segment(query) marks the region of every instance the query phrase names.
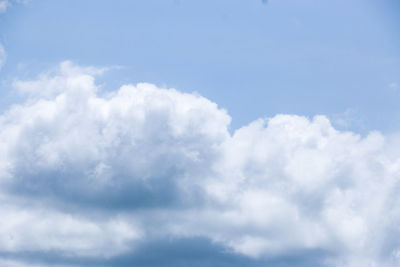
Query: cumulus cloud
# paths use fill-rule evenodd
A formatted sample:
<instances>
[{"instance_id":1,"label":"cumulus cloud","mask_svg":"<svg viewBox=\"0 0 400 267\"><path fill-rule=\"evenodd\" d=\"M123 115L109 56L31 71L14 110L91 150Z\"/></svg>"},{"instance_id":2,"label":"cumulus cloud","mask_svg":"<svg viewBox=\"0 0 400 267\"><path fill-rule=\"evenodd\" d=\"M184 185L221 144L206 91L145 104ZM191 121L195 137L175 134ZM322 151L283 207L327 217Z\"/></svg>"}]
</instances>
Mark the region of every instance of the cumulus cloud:
<instances>
[{"instance_id":1,"label":"cumulus cloud","mask_svg":"<svg viewBox=\"0 0 400 267\"><path fill-rule=\"evenodd\" d=\"M0 213L2 218L0 240L0 258L12 266L27 266L32 262L41 266L310 266L398 266L400 258L400 244L396 237L400 230L399 201L400 153L399 138L375 132L363 137L354 133L336 130L325 116L310 118L293 115L280 115L256 120L230 134L228 130L230 118L226 111L204 97L163 88L150 84L125 85L113 92L102 92L95 82L95 76L101 74L105 69L81 67L64 61L56 71L49 72L32 81L15 81L15 88L26 95L26 102L12 107L0 116L0 192L1 200Z\"/></svg>"}]
</instances>

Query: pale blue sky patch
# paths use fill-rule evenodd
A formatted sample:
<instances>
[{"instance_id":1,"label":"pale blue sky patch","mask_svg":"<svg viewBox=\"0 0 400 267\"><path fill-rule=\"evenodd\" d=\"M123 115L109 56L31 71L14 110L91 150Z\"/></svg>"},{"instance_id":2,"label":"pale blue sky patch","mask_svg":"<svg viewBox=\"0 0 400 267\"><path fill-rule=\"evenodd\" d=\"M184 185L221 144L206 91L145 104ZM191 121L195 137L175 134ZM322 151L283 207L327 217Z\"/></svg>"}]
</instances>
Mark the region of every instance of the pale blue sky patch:
<instances>
[{"instance_id":1,"label":"pale blue sky patch","mask_svg":"<svg viewBox=\"0 0 400 267\"><path fill-rule=\"evenodd\" d=\"M2 81L11 81L13 77L27 75L27 71L37 73L63 60L74 60L82 64L103 66L122 65L125 69L111 74L105 81L106 87L112 90L124 83L146 81L191 92L196 91L218 103L233 115L232 128L238 128L257 117L272 116L278 113L292 113L310 116L317 114L331 115L344 112L348 109L356 109L367 118L366 129L377 129L391 132L399 127L398 116L400 109L386 84L398 80L400 69L400 38L396 26L399 22L398 3L392 0L380 1L340 1L272 1L266 6L259 0L245 1L232 0L206 1L83 1L52 1L44 0L23 5L14 5L0 19L1 37L9 55L9 60L1 75ZM29 66L23 73L17 68L21 64Z\"/></svg>"},{"instance_id":2,"label":"pale blue sky patch","mask_svg":"<svg viewBox=\"0 0 400 267\"><path fill-rule=\"evenodd\" d=\"M4 48L0 42L0 69L2 68L6 60L6 52Z\"/></svg>"}]
</instances>

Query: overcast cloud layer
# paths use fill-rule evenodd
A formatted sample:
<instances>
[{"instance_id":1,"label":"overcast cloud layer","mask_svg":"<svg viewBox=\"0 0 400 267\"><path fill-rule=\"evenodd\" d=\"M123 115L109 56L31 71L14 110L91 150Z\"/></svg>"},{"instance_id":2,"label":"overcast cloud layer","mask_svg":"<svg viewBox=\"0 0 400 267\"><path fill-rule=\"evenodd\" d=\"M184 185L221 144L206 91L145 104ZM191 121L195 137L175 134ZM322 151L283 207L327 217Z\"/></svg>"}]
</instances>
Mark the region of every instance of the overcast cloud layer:
<instances>
[{"instance_id":1,"label":"overcast cloud layer","mask_svg":"<svg viewBox=\"0 0 400 267\"><path fill-rule=\"evenodd\" d=\"M15 81L14 86L25 98L24 103L12 107L0 116L0 220L0 266L262 266L398 266L400 262L400 196L400 138L373 132L363 138L355 133L335 130L325 116L310 118L293 115L277 115L272 118L258 119L230 134L228 128L231 119L227 112L209 100L196 94L186 94L173 89L162 89L150 84L125 85L112 93L103 93L95 83L95 77L106 70L75 66L70 62L62 62L57 70L41 75L33 81Z\"/></svg>"}]
</instances>

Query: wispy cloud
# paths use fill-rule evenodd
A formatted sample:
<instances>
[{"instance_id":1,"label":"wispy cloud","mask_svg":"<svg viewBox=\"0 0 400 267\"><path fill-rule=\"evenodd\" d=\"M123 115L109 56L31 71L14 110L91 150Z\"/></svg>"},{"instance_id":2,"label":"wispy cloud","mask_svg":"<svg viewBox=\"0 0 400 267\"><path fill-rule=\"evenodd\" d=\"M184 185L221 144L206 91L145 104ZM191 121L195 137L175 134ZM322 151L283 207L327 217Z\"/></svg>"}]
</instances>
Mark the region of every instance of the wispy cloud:
<instances>
[{"instance_id":1,"label":"wispy cloud","mask_svg":"<svg viewBox=\"0 0 400 267\"><path fill-rule=\"evenodd\" d=\"M13 4L11 3L26 3L30 0L0 0L0 14L6 12L8 8ZM2 43L0 41L0 70L4 65L6 61L7 55L6 51Z\"/></svg>"},{"instance_id":2,"label":"wispy cloud","mask_svg":"<svg viewBox=\"0 0 400 267\"><path fill-rule=\"evenodd\" d=\"M392 89L397 89L399 87L398 83L394 82L391 83L387 86Z\"/></svg>"},{"instance_id":3,"label":"wispy cloud","mask_svg":"<svg viewBox=\"0 0 400 267\"><path fill-rule=\"evenodd\" d=\"M10 7L15 3L19 4L20 3L24 4L30 1L31 0L0 0L0 13L2 13L6 12L9 7Z\"/></svg>"},{"instance_id":4,"label":"wispy cloud","mask_svg":"<svg viewBox=\"0 0 400 267\"><path fill-rule=\"evenodd\" d=\"M2 13L6 11L10 4L11 3L7 0L0 0L0 13Z\"/></svg>"}]
</instances>

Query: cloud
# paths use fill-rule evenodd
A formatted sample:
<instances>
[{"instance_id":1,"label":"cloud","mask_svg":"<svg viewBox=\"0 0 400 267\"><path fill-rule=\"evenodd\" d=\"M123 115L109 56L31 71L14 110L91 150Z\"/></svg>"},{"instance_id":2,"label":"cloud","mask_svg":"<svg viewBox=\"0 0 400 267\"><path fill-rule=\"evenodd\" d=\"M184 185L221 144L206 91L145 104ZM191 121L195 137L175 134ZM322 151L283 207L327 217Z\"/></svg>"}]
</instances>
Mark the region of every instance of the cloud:
<instances>
[{"instance_id":1,"label":"cloud","mask_svg":"<svg viewBox=\"0 0 400 267\"><path fill-rule=\"evenodd\" d=\"M11 143L13 154L8 156L10 164L9 176L14 178L8 184L11 191L45 197L47 192L56 193L59 199L73 199L83 205L97 205L103 202L101 207L120 208L129 208L147 206L169 205L173 202L181 203L180 194L186 188L188 198L193 198L195 194L192 184L195 178L200 180L206 174L209 163L217 157L219 144L228 134L226 129L230 119L226 112L218 109L215 104L199 96L179 93L175 90L159 89L149 84L130 85L124 86L117 92L103 97L96 95L98 89L94 83L94 78L85 71L79 73L68 63L61 63L60 76L50 77L42 77L37 81L14 83L19 90L27 89L31 94L38 94L39 98L32 97L29 105L16 107L10 111L7 117L12 123L3 126L17 132L18 138ZM68 177L80 177L75 180ZM40 136L35 134L42 131Z\"/></svg>"},{"instance_id":2,"label":"cloud","mask_svg":"<svg viewBox=\"0 0 400 267\"><path fill-rule=\"evenodd\" d=\"M346 266L398 266L400 246L398 239L400 218L399 213L400 142L398 137L374 132L364 137L351 132L336 130L325 116L310 118L294 115L277 115L271 118L258 119L230 134L228 128L231 119L226 111L204 97L163 88L150 84L125 85L113 92L102 92L94 81L105 70L77 66L69 62L62 62L58 69L39 76L35 81L15 81L15 88L25 94L26 103L14 106L0 116L0 213L3 218L0 237L0 259L22 267L33 263L43 266Z\"/></svg>"},{"instance_id":3,"label":"cloud","mask_svg":"<svg viewBox=\"0 0 400 267\"><path fill-rule=\"evenodd\" d=\"M365 129L364 121L362 117L360 112L356 109L352 108L349 108L344 111L345 112L333 114L331 117L332 119L332 124L340 129L356 129L361 130Z\"/></svg>"}]
</instances>

